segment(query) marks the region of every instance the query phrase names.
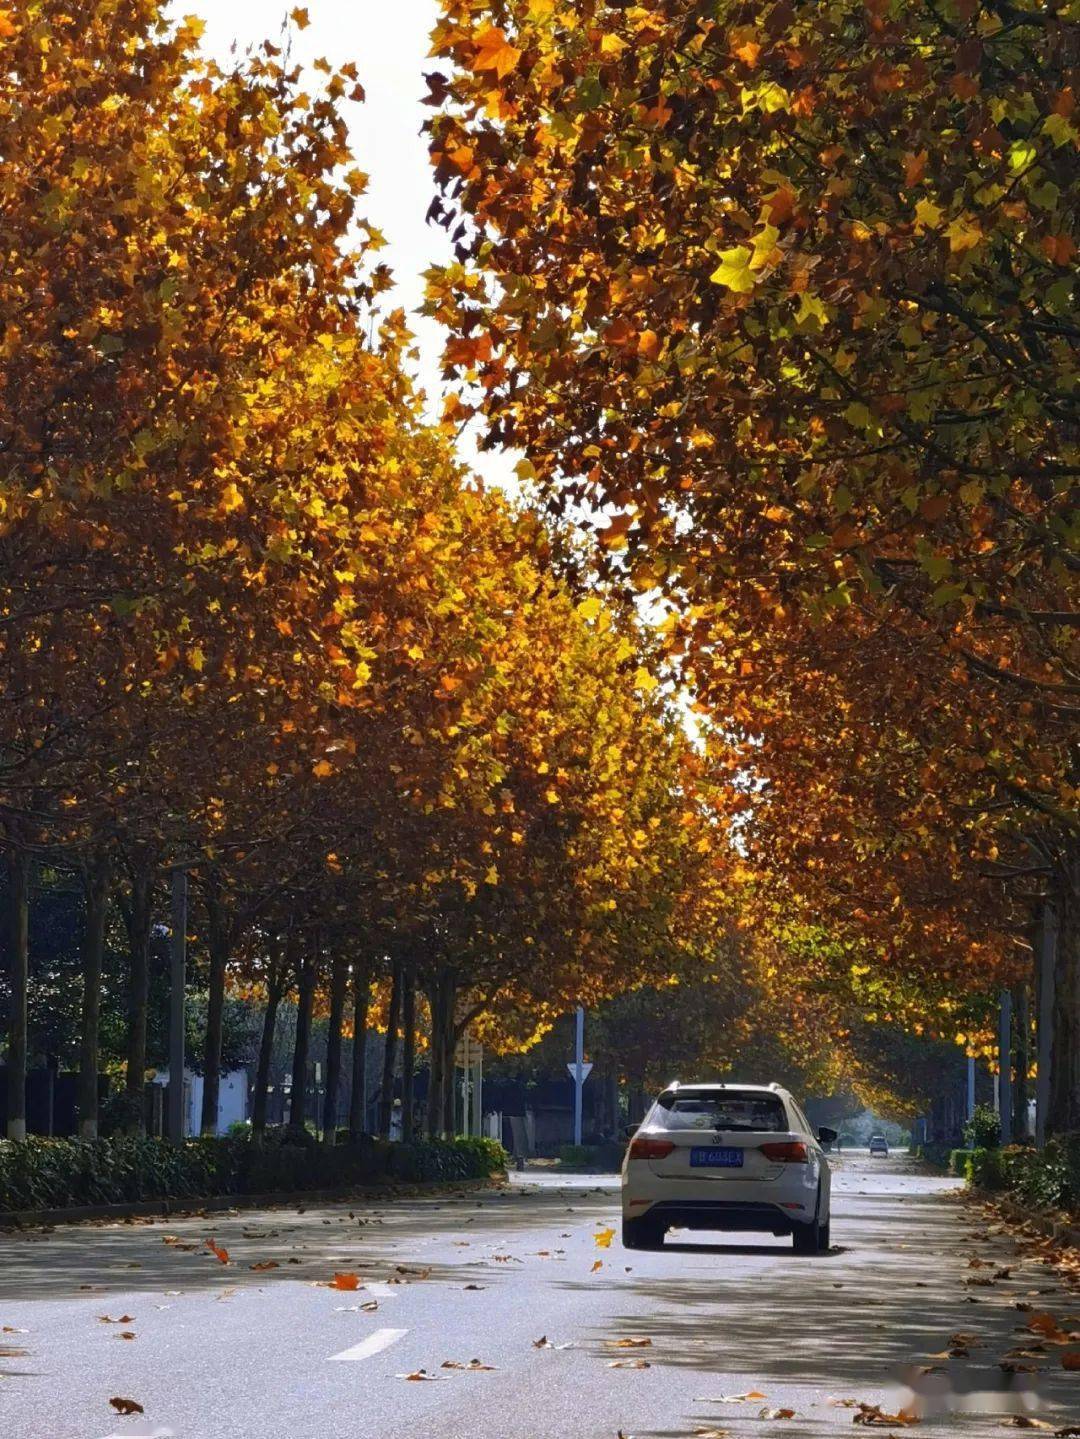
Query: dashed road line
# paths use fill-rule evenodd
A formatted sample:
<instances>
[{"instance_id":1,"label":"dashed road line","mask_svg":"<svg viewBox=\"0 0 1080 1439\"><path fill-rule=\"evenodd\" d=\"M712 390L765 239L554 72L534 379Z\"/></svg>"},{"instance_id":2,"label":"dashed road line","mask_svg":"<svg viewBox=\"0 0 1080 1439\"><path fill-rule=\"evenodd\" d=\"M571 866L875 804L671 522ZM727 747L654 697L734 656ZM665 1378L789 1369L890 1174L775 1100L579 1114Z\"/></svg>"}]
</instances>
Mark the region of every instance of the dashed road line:
<instances>
[{"instance_id":1,"label":"dashed road line","mask_svg":"<svg viewBox=\"0 0 1080 1439\"><path fill-rule=\"evenodd\" d=\"M330 1361L355 1361L372 1357L388 1348L406 1335L409 1330L385 1328L376 1331L354 1346L330 1357Z\"/></svg>"}]
</instances>

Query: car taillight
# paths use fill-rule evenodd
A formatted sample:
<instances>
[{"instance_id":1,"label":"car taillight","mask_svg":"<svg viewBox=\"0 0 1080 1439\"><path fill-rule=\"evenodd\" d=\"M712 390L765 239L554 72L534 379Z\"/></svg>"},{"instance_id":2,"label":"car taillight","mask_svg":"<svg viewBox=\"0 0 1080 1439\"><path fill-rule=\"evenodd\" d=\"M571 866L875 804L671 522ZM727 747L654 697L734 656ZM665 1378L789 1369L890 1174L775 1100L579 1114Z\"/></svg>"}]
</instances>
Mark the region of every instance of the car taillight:
<instances>
[{"instance_id":1,"label":"car taillight","mask_svg":"<svg viewBox=\"0 0 1080 1439\"><path fill-rule=\"evenodd\" d=\"M630 1144L629 1157L633 1159L661 1159L670 1155L675 1150L675 1144L668 1140L638 1136L634 1138Z\"/></svg>"},{"instance_id":2,"label":"car taillight","mask_svg":"<svg viewBox=\"0 0 1080 1439\"><path fill-rule=\"evenodd\" d=\"M767 1143L761 1145L761 1152L770 1160L775 1162L796 1163L806 1163L809 1159L808 1149L805 1143L798 1141Z\"/></svg>"}]
</instances>

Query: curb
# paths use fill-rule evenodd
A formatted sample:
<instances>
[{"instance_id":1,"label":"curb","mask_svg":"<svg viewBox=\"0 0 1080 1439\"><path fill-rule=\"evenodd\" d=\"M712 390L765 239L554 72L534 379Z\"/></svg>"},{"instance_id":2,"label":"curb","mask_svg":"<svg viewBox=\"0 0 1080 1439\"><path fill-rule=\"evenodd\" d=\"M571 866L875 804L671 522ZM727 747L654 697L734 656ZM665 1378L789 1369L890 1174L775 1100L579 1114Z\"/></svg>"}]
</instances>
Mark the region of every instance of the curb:
<instances>
[{"instance_id":1,"label":"curb","mask_svg":"<svg viewBox=\"0 0 1080 1439\"><path fill-rule=\"evenodd\" d=\"M1014 1200L986 1191L972 1190L973 1195L980 1197L1004 1215L1008 1220L1033 1228L1044 1235L1069 1246L1080 1248L1080 1230L1059 1215L1046 1211L1028 1210Z\"/></svg>"},{"instance_id":2,"label":"curb","mask_svg":"<svg viewBox=\"0 0 1080 1439\"><path fill-rule=\"evenodd\" d=\"M452 1190L482 1190L501 1187L507 1182L504 1175L478 1179L442 1180L347 1187L313 1191L175 1198L54 1209L0 1212L0 1232L17 1232L22 1229L99 1220L194 1215L243 1209L265 1209L350 1200L382 1200L436 1194Z\"/></svg>"}]
</instances>

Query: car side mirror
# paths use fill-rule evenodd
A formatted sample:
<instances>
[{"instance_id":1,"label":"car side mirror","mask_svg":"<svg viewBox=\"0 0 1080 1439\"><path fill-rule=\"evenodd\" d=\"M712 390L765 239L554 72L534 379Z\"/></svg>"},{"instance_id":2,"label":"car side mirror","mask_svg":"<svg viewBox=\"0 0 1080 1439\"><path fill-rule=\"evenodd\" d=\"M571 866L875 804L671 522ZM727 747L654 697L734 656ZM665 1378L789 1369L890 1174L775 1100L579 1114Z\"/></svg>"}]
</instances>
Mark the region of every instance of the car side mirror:
<instances>
[{"instance_id":1,"label":"car side mirror","mask_svg":"<svg viewBox=\"0 0 1080 1439\"><path fill-rule=\"evenodd\" d=\"M818 1128L818 1136L819 1140L822 1144L829 1145L836 1142L839 1133L836 1130L826 1126L823 1126Z\"/></svg>"}]
</instances>

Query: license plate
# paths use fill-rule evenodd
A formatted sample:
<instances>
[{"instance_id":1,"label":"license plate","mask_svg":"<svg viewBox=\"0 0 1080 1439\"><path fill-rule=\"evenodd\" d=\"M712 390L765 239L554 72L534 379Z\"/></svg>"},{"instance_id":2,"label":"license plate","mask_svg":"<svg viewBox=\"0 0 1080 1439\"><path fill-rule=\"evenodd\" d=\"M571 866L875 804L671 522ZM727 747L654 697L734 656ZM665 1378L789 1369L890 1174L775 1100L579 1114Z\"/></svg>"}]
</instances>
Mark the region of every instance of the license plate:
<instances>
[{"instance_id":1,"label":"license plate","mask_svg":"<svg viewBox=\"0 0 1080 1439\"><path fill-rule=\"evenodd\" d=\"M693 1147L690 1153L690 1167L717 1167L734 1168L743 1166L743 1150L736 1148L715 1148Z\"/></svg>"}]
</instances>

